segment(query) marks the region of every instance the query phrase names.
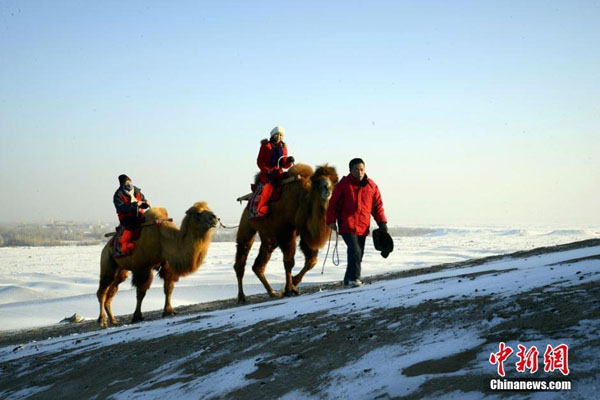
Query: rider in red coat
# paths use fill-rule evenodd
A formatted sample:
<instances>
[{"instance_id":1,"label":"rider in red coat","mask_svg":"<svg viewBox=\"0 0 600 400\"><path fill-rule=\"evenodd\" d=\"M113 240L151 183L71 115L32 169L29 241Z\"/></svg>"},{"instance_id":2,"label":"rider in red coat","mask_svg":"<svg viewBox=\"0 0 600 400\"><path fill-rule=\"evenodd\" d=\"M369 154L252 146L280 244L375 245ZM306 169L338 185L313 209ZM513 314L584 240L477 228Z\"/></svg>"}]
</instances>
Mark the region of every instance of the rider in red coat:
<instances>
[{"instance_id":1,"label":"rider in red coat","mask_svg":"<svg viewBox=\"0 0 600 400\"><path fill-rule=\"evenodd\" d=\"M131 180L127 175L123 174L118 177L119 183L119 188L114 192L113 200L122 230L120 241L121 252L125 253L132 250L135 246L131 241L133 230L137 229L140 225L145 211L150 207L149 203L140 188L133 185Z\"/></svg>"},{"instance_id":2,"label":"rider in red coat","mask_svg":"<svg viewBox=\"0 0 600 400\"><path fill-rule=\"evenodd\" d=\"M363 285L360 280L362 256L363 256L366 237L369 232L371 214L381 229L387 232L387 219L384 212L381 195L377 186L365 173L365 165L363 159L355 158L349 162L350 174L344 177L335 187L327 209L326 223L333 229L338 231L342 236L348 247L348 264L344 280L344 285L354 287Z\"/></svg>"},{"instance_id":3,"label":"rider in red coat","mask_svg":"<svg viewBox=\"0 0 600 400\"><path fill-rule=\"evenodd\" d=\"M267 203L273 193L274 185L279 184L284 173L283 169L286 169L292 166L295 158L287 156L287 146L282 140L285 132L282 126L277 126L271 130L269 140L264 139L261 143L261 147L257 159L257 164L260 169L260 182L264 185L262 191L261 197L257 207L257 212L259 217L265 217L268 211Z\"/></svg>"}]
</instances>

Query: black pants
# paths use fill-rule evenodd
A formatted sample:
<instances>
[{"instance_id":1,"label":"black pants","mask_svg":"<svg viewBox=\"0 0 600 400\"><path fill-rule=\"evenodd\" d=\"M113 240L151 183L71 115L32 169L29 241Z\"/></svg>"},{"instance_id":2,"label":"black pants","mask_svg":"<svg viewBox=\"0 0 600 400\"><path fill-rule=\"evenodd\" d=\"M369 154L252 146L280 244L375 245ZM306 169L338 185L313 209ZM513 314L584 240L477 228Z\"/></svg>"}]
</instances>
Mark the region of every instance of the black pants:
<instances>
[{"instance_id":1,"label":"black pants","mask_svg":"<svg viewBox=\"0 0 600 400\"><path fill-rule=\"evenodd\" d=\"M347 263L348 263L344 279L344 284L349 284L347 283L361 278L361 264L364 252L366 236L359 236L351 234L342 234L343 239L347 246Z\"/></svg>"}]
</instances>

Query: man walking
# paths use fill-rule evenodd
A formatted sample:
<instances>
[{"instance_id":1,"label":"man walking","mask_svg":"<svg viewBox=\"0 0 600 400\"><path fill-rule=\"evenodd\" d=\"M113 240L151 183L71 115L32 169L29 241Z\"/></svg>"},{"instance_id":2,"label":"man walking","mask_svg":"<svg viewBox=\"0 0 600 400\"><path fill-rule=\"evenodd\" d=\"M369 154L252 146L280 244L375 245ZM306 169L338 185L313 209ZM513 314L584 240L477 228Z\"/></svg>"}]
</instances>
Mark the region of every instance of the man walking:
<instances>
[{"instance_id":1,"label":"man walking","mask_svg":"<svg viewBox=\"0 0 600 400\"><path fill-rule=\"evenodd\" d=\"M365 172L365 162L359 158L353 158L349 164L350 174L346 176L336 185L329 203L326 221L329 226L340 233L347 246L347 253L348 263L344 279L344 286L355 287L362 286L361 278L361 265L366 238L369 232L371 215L372 214L380 229L387 232L387 221L384 211L380 192L375 182L368 177Z\"/></svg>"}]
</instances>

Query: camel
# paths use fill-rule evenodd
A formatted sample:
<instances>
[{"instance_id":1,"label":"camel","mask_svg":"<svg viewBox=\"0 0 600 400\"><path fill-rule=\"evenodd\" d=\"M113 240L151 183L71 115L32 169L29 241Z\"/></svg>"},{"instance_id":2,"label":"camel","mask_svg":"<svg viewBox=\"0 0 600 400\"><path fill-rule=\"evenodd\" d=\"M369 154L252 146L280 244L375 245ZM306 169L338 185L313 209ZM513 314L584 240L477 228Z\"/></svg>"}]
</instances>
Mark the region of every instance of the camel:
<instances>
[{"instance_id":1,"label":"camel","mask_svg":"<svg viewBox=\"0 0 600 400\"><path fill-rule=\"evenodd\" d=\"M261 240L260 250L252 269L271 297L277 297L281 294L273 289L267 280L264 273L273 251L279 246L284 256L284 265L286 277L286 283L283 295L287 296L299 294L297 287L307 272L313 268L317 261L318 250L323 247L331 233L331 229L325 224L327 207L334 186L338 181L338 176L334 167L327 165L319 166L314 173L310 166L303 164L297 164L289 169L289 176L298 176L298 179L283 186L281 199L271 204L271 209L266 218L258 220L249 220L247 207L242 213L236 239L237 247L234 266L238 284L238 302L242 303L247 302L242 283L247 258L257 232ZM300 247L305 257L305 263L302 269L296 276L292 276L297 235L300 235Z\"/></svg>"},{"instance_id":2,"label":"camel","mask_svg":"<svg viewBox=\"0 0 600 400\"><path fill-rule=\"evenodd\" d=\"M143 320L141 305L153 279L153 269L159 269L159 275L164 281L165 304L162 317L175 314L171 304L171 296L175 283L181 277L195 272L201 265L207 253L213 232L219 220L204 202L197 202L187 210L180 229L170 220L164 208L151 208L145 213L146 222L142 228L140 237L136 243L136 247L130 255L116 259L112 255L112 238L104 247L101 254L101 262L100 281L97 296L100 307L99 323L102 328L108 327L104 309L112 325L119 325L111 310L111 302L118 290L118 286L127 278L130 270L133 274L132 283L137 289L137 302L131 323Z\"/></svg>"}]
</instances>

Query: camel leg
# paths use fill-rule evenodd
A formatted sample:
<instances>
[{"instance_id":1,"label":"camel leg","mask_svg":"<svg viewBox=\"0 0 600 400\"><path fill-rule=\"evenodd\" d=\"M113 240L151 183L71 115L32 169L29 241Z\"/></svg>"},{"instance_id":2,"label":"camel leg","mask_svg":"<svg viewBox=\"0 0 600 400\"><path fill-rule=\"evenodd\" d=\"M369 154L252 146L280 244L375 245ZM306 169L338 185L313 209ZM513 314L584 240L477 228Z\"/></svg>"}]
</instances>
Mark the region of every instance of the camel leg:
<instances>
[{"instance_id":1,"label":"camel leg","mask_svg":"<svg viewBox=\"0 0 600 400\"><path fill-rule=\"evenodd\" d=\"M136 288L136 306L131 323L135 323L143 320L143 318L141 310L141 306L146 293L150 286L153 279L152 269L148 269L134 273L132 278L133 284Z\"/></svg>"},{"instance_id":2,"label":"camel leg","mask_svg":"<svg viewBox=\"0 0 600 400\"><path fill-rule=\"evenodd\" d=\"M163 285L165 297L165 302L162 316L164 317L168 315L174 315L178 314L173 310L171 303L171 297L174 286L174 283L178 281L178 277L172 270L168 262L164 261L159 269L159 275L164 281L164 285Z\"/></svg>"},{"instance_id":3,"label":"camel leg","mask_svg":"<svg viewBox=\"0 0 600 400\"><path fill-rule=\"evenodd\" d=\"M164 280L164 285L165 303L163 312L162 316L164 317L170 315L176 315L176 313L173 309L171 305L171 297L174 286L174 281L172 280Z\"/></svg>"},{"instance_id":4,"label":"camel leg","mask_svg":"<svg viewBox=\"0 0 600 400\"><path fill-rule=\"evenodd\" d=\"M277 297L279 296L278 292L273 289L267 280L264 274L267 264L271 257L272 253L277 246L266 238L261 237L261 244L258 256L257 257L252 268L254 272L258 278L263 284L269 296L273 297Z\"/></svg>"},{"instance_id":5,"label":"camel leg","mask_svg":"<svg viewBox=\"0 0 600 400\"><path fill-rule=\"evenodd\" d=\"M290 235L279 243L281 249L284 257L284 265L286 278L286 282L285 287L284 296L298 295L299 293L295 286L293 282L292 272L295 262L294 258L295 254L296 244L296 236L293 230Z\"/></svg>"},{"instance_id":6,"label":"camel leg","mask_svg":"<svg viewBox=\"0 0 600 400\"><path fill-rule=\"evenodd\" d=\"M99 286L97 293L97 297L99 302L100 312L97 322L100 324L101 328L107 328L106 316L104 311L105 307L107 292L109 287L115 278L118 267L110 253L110 248L107 244L103 249L101 255L101 262Z\"/></svg>"},{"instance_id":7,"label":"camel leg","mask_svg":"<svg viewBox=\"0 0 600 400\"><path fill-rule=\"evenodd\" d=\"M100 309L100 313L97 321L102 329L107 328L106 316L104 312L105 303L107 291L108 288L112 282L112 278L108 278L100 277L99 289L97 291L97 296L99 303Z\"/></svg>"},{"instance_id":8,"label":"camel leg","mask_svg":"<svg viewBox=\"0 0 600 400\"><path fill-rule=\"evenodd\" d=\"M238 230L236 241L236 253L234 267L237 279L238 287L238 303L246 303L246 297L243 290L243 283L242 283L246 265L248 254L254 242L256 231L250 227L247 217L247 210L242 214L242 218Z\"/></svg>"},{"instance_id":9,"label":"camel leg","mask_svg":"<svg viewBox=\"0 0 600 400\"><path fill-rule=\"evenodd\" d=\"M300 247L305 257L305 263L303 268L298 274L293 277L293 284L296 286L301 282L305 274L309 271L316 265L317 261L318 250L310 248L302 238L300 242Z\"/></svg>"},{"instance_id":10,"label":"camel leg","mask_svg":"<svg viewBox=\"0 0 600 400\"><path fill-rule=\"evenodd\" d=\"M119 270L116 274L111 284L108 288L104 305L105 310L112 325L116 326L120 324L114 316L111 309L111 303L113 298L117 292L119 284L126 280L128 276L128 270Z\"/></svg>"}]
</instances>

